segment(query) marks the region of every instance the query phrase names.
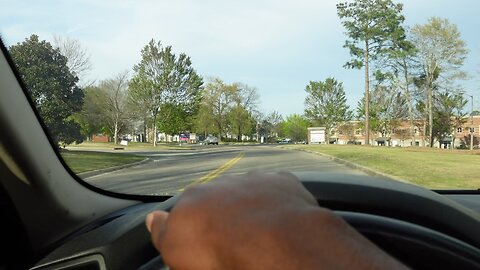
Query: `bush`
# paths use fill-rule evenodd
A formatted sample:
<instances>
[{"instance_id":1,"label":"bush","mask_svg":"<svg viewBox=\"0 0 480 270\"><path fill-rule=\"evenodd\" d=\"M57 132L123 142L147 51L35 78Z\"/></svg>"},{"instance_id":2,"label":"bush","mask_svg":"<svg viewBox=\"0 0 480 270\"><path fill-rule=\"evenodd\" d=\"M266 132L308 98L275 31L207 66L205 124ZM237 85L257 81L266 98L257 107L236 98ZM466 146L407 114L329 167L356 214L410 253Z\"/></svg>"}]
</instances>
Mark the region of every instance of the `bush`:
<instances>
[{"instance_id":1,"label":"bush","mask_svg":"<svg viewBox=\"0 0 480 270\"><path fill-rule=\"evenodd\" d=\"M224 138L222 137L221 141L224 142L237 142L239 141L235 138Z\"/></svg>"}]
</instances>

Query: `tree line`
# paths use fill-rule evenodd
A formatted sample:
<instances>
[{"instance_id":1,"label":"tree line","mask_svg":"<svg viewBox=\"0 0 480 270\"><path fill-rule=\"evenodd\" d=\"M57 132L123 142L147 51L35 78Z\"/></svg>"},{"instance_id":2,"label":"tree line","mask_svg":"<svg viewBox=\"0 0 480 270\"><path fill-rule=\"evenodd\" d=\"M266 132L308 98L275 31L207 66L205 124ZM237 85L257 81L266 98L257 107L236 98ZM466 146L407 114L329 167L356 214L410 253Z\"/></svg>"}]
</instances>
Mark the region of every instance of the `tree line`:
<instances>
[{"instance_id":1,"label":"tree line","mask_svg":"<svg viewBox=\"0 0 480 270\"><path fill-rule=\"evenodd\" d=\"M89 58L76 40L56 37L53 45L33 34L22 42L12 45L9 49L12 58L42 119L55 142L66 145L74 142L79 143L95 134L100 133L110 135L116 145L121 135L136 133L146 134L153 133L150 137L146 136L142 140L156 144L157 133L161 132L171 135L177 135L182 132L195 132L206 135L213 134L221 139L235 133L237 140L252 139L254 135L266 129L267 119L258 110L259 96L256 88L243 83L226 83L218 78L212 78L205 84L203 79L194 69L190 57L183 53L176 55L170 46L163 46L160 41L151 40L141 51L141 61L132 67L132 71L123 71L110 78L96 82L89 82L79 87L79 77L89 70L91 66Z\"/></svg>"},{"instance_id":2,"label":"tree line","mask_svg":"<svg viewBox=\"0 0 480 270\"><path fill-rule=\"evenodd\" d=\"M297 141L306 140L307 126L325 126L327 136L350 120L360 120L367 145L372 140L371 132L388 136L403 122L408 121L410 128L405 136L415 139L417 129L432 147L434 140L440 141L455 132L457 126L465 123L467 114L463 110L467 102L464 91L457 82L468 77L461 69L469 51L456 25L443 18L432 17L425 23L408 27L404 26L403 5L389 0L356 0L352 2L337 4L337 14L344 28L347 38L343 47L347 49L352 58L343 67L365 70L364 95L354 110L348 106L343 84L332 77L308 83L305 88L306 94L304 114L291 114L285 118L276 111L264 116L259 109L259 95L257 89L244 83L227 83L218 78L210 78L206 81L195 71L190 57L183 53L175 54L172 48L152 39L141 51L141 60L130 69L98 82L88 82L83 79L91 67L88 55L77 40L55 37L53 45L34 34L9 48L10 53L38 111L55 141L64 144L77 143L98 133L109 134L116 144L122 134L142 133L154 135L142 139L156 144L157 133L161 132L172 135L188 131L206 135L211 133L222 139L234 135L238 141L261 137L271 141L287 137Z\"/></svg>"},{"instance_id":3,"label":"tree line","mask_svg":"<svg viewBox=\"0 0 480 270\"><path fill-rule=\"evenodd\" d=\"M455 133L457 128L467 121L464 108L468 101L464 89L459 85L459 81L467 78L467 74L461 69L468 54L468 50L456 25L443 18L430 17L425 24L417 24L412 27L404 27L403 5L389 0L356 0L337 4L337 13L343 25L347 38L343 47L349 50L352 59L343 66L347 68L365 70L364 93L363 98L359 101L355 112L348 108L342 84L331 77L319 82L312 81L306 88L307 96L305 103L305 117L312 123L326 127L327 137L332 128L341 128L341 124L353 119L362 121L360 128L364 129L365 145L371 142L371 132L387 137L403 122L408 122L410 127L405 136L415 141L416 130L422 134L422 144L426 138L431 148L435 140L441 141Z\"/></svg>"}]
</instances>

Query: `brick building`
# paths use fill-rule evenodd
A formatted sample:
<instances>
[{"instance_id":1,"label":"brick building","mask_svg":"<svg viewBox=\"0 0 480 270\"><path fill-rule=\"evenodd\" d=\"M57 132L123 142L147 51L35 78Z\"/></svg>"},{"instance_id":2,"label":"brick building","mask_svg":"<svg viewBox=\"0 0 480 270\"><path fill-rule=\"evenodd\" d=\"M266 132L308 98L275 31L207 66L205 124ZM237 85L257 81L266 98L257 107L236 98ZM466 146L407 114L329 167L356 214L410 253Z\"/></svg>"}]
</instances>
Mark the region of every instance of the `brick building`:
<instances>
[{"instance_id":1,"label":"brick building","mask_svg":"<svg viewBox=\"0 0 480 270\"><path fill-rule=\"evenodd\" d=\"M413 130L415 134L414 139L411 134L411 129L409 121L402 121L397 128L395 128L390 134L370 132L370 145L384 145L405 147L414 145L421 146L429 146L428 137L423 134L423 121L415 120ZM465 144L468 149L470 142L470 128L473 128L474 146L479 147L480 132L480 116L473 116L472 118L468 117L465 123L460 126L456 127L452 134L446 135L443 142L435 141L434 143L434 147L444 148L457 147ZM350 121L339 126L330 132L329 143L342 144L364 144L365 140L365 134L362 128L361 129L362 123L359 121Z\"/></svg>"}]
</instances>

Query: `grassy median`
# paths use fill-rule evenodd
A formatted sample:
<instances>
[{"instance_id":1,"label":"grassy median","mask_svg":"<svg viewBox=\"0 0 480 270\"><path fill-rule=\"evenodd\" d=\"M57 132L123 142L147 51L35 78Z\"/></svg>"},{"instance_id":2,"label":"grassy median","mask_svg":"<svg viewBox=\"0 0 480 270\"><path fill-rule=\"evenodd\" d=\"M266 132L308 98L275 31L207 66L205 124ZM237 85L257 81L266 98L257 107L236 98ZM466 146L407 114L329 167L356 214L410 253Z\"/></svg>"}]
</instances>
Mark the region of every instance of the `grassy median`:
<instances>
[{"instance_id":1,"label":"grassy median","mask_svg":"<svg viewBox=\"0 0 480 270\"><path fill-rule=\"evenodd\" d=\"M404 179L418 185L433 189L480 189L480 151L454 150L422 148L378 147L342 145L291 145L286 147L289 149L304 149L337 157L372 169L381 172Z\"/></svg>"},{"instance_id":2,"label":"grassy median","mask_svg":"<svg viewBox=\"0 0 480 270\"><path fill-rule=\"evenodd\" d=\"M187 150L192 148L187 144L182 144L182 146L178 143L158 143L154 148L153 144L147 143L129 142L128 145L124 146L118 144L116 145L112 142L105 143L101 142L84 142L80 144L72 144L66 147L68 148L83 149L87 150L89 149L108 150L112 150L115 148L121 148L125 150L140 151L147 151L170 150Z\"/></svg>"},{"instance_id":3,"label":"grassy median","mask_svg":"<svg viewBox=\"0 0 480 270\"><path fill-rule=\"evenodd\" d=\"M79 173L101 169L122 165L128 164L140 161L146 158L130 154L122 153L111 153L88 151L62 151L61 154L63 158L67 164L75 173Z\"/></svg>"}]
</instances>

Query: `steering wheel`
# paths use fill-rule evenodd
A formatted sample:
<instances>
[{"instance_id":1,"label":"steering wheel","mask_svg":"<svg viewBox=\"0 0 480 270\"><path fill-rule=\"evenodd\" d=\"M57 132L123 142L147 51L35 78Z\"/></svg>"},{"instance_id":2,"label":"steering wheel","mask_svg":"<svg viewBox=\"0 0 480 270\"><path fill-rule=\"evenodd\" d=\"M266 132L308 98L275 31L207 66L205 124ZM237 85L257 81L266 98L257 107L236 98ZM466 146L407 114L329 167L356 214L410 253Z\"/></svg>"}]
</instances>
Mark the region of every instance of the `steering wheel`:
<instances>
[{"instance_id":1,"label":"steering wheel","mask_svg":"<svg viewBox=\"0 0 480 270\"><path fill-rule=\"evenodd\" d=\"M391 181L384 181L368 176L337 174L295 173L302 183L317 199L320 205L330 209L340 216L359 232L385 251L408 266L415 269L480 269L480 240L477 231L479 220L463 207L448 199L434 192L408 184ZM159 256L144 265L139 269L167 269Z\"/></svg>"}]
</instances>

